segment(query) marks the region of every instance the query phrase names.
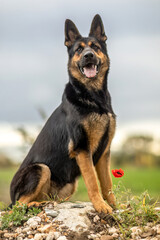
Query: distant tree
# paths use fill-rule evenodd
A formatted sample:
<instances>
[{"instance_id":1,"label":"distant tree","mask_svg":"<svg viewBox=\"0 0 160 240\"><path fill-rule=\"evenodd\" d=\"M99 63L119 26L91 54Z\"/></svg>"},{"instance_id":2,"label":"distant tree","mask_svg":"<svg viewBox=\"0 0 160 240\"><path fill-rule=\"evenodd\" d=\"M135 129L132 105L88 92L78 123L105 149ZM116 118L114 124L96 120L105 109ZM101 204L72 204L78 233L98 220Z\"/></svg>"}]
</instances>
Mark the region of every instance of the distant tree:
<instances>
[{"instance_id":1,"label":"distant tree","mask_svg":"<svg viewBox=\"0 0 160 240\"><path fill-rule=\"evenodd\" d=\"M124 143L122 147L123 151L125 151L129 153L137 152L141 151L139 152L147 152L145 153L151 152L152 144L153 144L153 140L154 140L152 136L149 136L145 135L147 136L139 135L141 136L135 135L131 136L129 136Z\"/></svg>"}]
</instances>

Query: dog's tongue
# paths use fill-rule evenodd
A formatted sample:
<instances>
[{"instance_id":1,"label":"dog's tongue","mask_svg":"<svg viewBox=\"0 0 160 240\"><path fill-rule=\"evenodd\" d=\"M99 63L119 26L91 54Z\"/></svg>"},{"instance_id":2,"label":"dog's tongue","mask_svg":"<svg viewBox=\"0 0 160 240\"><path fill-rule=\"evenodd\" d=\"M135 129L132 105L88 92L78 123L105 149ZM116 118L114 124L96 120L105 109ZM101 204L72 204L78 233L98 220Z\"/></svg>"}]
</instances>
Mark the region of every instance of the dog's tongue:
<instances>
[{"instance_id":1,"label":"dog's tongue","mask_svg":"<svg viewBox=\"0 0 160 240\"><path fill-rule=\"evenodd\" d=\"M84 72L84 74L87 76L85 77L91 78L96 76L96 67L93 63L91 66L87 67L87 66L83 68Z\"/></svg>"}]
</instances>

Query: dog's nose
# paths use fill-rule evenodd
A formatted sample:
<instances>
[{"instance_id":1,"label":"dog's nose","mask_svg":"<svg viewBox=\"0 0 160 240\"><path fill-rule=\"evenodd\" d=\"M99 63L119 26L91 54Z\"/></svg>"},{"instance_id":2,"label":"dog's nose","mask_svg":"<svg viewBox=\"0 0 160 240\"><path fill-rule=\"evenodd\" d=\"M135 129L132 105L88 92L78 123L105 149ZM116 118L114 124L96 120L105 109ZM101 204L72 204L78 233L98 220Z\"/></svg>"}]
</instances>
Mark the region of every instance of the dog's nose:
<instances>
[{"instance_id":1,"label":"dog's nose","mask_svg":"<svg viewBox=\"0 0 160 240\"><path fill-rule=\"evenodd\" d=\"M93 52L89 51L87 51L84 55L85 60L86 59L90 59L94 57L94 56Z\"/></svg>"}]
</instances>

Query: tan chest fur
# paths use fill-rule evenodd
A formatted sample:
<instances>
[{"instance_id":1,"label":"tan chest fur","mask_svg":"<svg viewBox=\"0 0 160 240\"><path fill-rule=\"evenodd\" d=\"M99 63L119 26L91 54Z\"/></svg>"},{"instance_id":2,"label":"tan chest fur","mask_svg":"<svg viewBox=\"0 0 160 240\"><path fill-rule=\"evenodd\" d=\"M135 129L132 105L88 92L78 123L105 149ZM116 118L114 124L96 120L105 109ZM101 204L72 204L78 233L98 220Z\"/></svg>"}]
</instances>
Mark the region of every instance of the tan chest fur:
<instances>
[{"instance_id":1,"label":"tan chest fur","mask_svg":"<svg viewBox=\"0 0 160 240\"><path fill-rule=\"evenodd\" d=\"M109 146L114 135L115 129L115 120L109 112L108 116L107 114L100 115L96 113L92 113L86 118L82 121L82 123L87 134L88 140L89 140L90 152L93 154L96 150L97 149L102 138L105 132L107 127L109 126L109 140L108 144Z\"/></svg>"}]
</instances>

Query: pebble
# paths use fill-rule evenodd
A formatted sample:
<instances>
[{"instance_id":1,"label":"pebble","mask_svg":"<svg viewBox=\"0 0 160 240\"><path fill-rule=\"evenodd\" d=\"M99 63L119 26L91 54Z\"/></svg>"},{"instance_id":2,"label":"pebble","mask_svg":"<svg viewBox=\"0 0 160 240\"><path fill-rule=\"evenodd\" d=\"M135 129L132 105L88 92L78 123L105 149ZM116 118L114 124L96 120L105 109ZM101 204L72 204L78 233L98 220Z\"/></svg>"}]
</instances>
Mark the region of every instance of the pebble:
<instances>
[{"instance_id":1,"label":"pebble","mask_svg":"<svg viewBox=\"0 0 160 240\"><path fill-rule=\"evenodd\" d=\"M96 239L97 235L96 234L92 234L88 236L88 239Z\"/></svg>"},{"instance_id":2,"label":"pebble","mask_svg":"<svg viewBox=\"0 0 160 240\"><path fill-rule=\"evenodd\" d=\"M157 234L160 234L160 225L159 223L156 227Z\"/></svg>"},{"instance_id":3,"label":"pebble","mask_svg":"<svg viewBox=\"0 0 160 240\"><path fill-rule=\"evenodd\" d=\"M96 222L100 220L100 217L97 215L93 218L93 222Z\"/></svg>"},{"instance_id":4,"label":"pebble","mask_svg":"<svg viewBox=\"0 0 160 240\"><path fill-rule=\"evenodd\" d=\"M39 232L44 233L48 233L52 230L53 226L52 228L52 223L45 225L39 228L38 229Z\"/></svg>"},{"instance_id":5,"label":"pebble","mask_svg":"<svg viewBox=\"0 0 160 240\"><path fill-rule=\"evenodd\" d=\"M4 236L6 238L15 238L19 235L16 233L5 233Z\"/></svg>"},{"instance_id":6,"label":"pebble","mask_svg":"<svg viewBox=\"0 0 160 240\"><path fill-rule=\"evenodd\" d=\"M57 240L60 236L61 235L60 232L54 232L53 235L54 233L54 238Z\"/></svg>"},{"instance_id":7,"label":"pebble","mask_svg":"<svg viewBox=\"0 0 160 240\"><path fill-rule=\"evenodd\" d=\"M17 240L23 240L24 238L19 236L18 235Z\"/></svg>"},{"instance_id":8,"label":"pebble","mask_svg":"<svg viewBox=\"0 0 160 240\"><path fill-rule=\"evenodd\" d=\"M112 234L112 237L117 239L119 235L117 233L113 233L115 234Z\"/></svg>"},{"instance_id":9,"label":"pebble","mask_svg":"<svg viewBox=\"0 0 160 240\"><path fill-rule=\"evenodd\" d=\"M22 233L28 233L26 232L30 231L30 227L25 227L27 228L22 229Z\"/></svg>"},{"instance_id":10,"label":"pebble","mask_svg":"<svg viewBox=\"0 0 160 240\"><path fill-rule=\"evenodd\" d=\"M59 212L58 214L58 211L52 210L54 209L46 208L44 209L47 216L50 216L54 218L58 216Z\"/></svg>"},{"instance_id":11,"label":"pebble","mask_svg":"<svg viewBox=\"0 0 160 240\"><path fill-rule=\"evenodd\" d=\"M101 236L100 240L113 240L113 237L109 235L105 235Z\"/></svg>"},{"instance_id":12,"label":"pebble","mask_svg":"<svg viewBox=\"0 0 160 240\"><path fill-rule=\"evenodd\" d=\"M71 208L84 208L85 206L84 205L76 204L74 205L72 205Z\"/></svg>"},{"instance_id":13,"label":"pebble","mask_svg":"<svg viewBox=\"0 0 160 240\"><path fill-rule=\"evenodd\" d=\"M57 240L66 240L68 239L64 236L60 236Z\"/></svg>"},{"instance_id":14,"label":"pebble","mask_svg":"<svg viewBox=\"0 0 160 240\"><path fill-rule=\"evenodd\" d=\"M54 240L55 239L54 234L55 233L49 233L47 236L46 240Z\"/></svg>"},{"instance_id":15,"label":"pebble","mask_svg":"<svg viewBox=\"0 0 160 240\"><path fill-rule=\"evenodd\" d=\"M132 227L130 230L132 231L132 233L138 234L137 235L142 233L142 231L138 226L134 226L136 227Z\"/></svg>"},{"instance_id":16,"label":"pebble","mask_svg":"<svg viewBox=\"0 0 160 240\"><path fill-rule=\"evenodd\" d=\"M108 229L109 234L112 234L117 233L118 229L117 229L114 227Z\"/></svg>"},{"instance_id":17,"label":"pebble","mask_svg":"<svg viewBox=\"0 0 160 240\"><path fill-rule=\"evenodd\" d=\"M36 233L34 237L34 240L43 240L43 238L44 238L48 235L40 233Z\"/></svg>"},{"instance_id":18,"label":"pebble","mask_svg":"<svg viewBox=\"0 0 160 240\"><path fill-rule=\"evenodd\" d=\"M27 221L27 225L28 224L30 228L35 229L37 228L39 223L41 222L41 218L37 216L31 218Z\"/></svg>"}]
</instances>

